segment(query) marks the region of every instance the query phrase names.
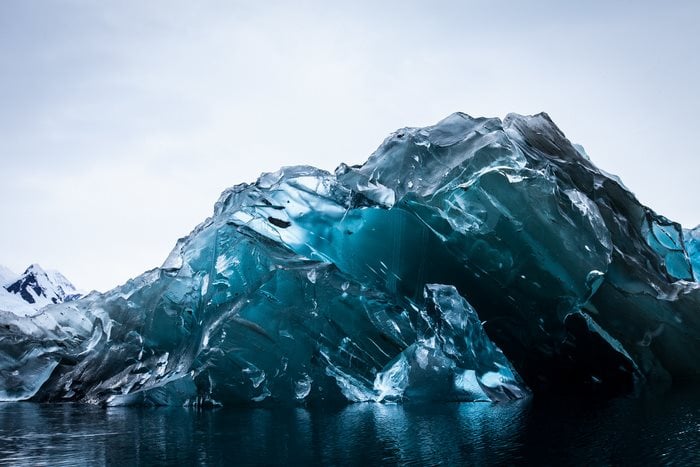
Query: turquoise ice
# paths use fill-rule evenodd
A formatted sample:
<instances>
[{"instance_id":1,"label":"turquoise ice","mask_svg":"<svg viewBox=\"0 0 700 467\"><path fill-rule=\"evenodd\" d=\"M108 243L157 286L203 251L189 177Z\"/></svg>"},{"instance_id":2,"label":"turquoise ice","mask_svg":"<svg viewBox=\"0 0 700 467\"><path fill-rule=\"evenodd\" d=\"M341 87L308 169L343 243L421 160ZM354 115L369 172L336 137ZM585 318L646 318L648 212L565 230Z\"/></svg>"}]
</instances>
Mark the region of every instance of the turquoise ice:
<instances>
[{"instance_id":1,"label":"turquoise ice","mask_svg":"<svg viewBox=\"0 0 700 467\"><path fill-rule=\"evenodd\" d=\"M333 174L307 166L289 167L226 190L215 205L214 214L178 242L164 264L104 294L95 293L74 302L47 307L31 318L0 312L0 399L7 400L74 401L110 404L159 404L212 405L242 403L302 403L343 401L512 400L536 392L620 394L644 386L700 377L700 293L695 277L699 255L692 232L642 206L617 178L598 169L579 146L572 145L546 115L475 118L457 112L431 127L400 129L389 136L363 166L341 165Z\"/></svg>"}]
</instances>

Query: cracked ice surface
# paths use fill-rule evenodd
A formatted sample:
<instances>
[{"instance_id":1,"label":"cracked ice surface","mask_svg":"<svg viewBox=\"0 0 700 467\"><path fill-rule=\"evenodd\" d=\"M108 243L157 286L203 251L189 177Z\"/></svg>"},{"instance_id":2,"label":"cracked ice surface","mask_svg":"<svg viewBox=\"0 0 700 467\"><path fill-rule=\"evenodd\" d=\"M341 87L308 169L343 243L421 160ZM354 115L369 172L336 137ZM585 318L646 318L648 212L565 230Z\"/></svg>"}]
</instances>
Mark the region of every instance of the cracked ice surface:
<instances>
[{"instance_id":1,"label":"cracked ice surface","mask_svg":"<svg viewBox=\"0 0 700 467\"><path fill-rule=\"evenodd\" d=\"M399 129L361 166L340 165L334 174L307 166L289 167L226 190L215 206L214 214L178 242L164 264L110 291L44 309L33 317L0 312L0 396L3 400L76 401L112 404L211 404L314 401L509 400L534 392L621 393L643 385L700 376L700 332L696 234L642 206L618 179L596 168L581 147L572 145L546 115L476 118L457 112L432 127Z\"/></svg>"}]
</instances>

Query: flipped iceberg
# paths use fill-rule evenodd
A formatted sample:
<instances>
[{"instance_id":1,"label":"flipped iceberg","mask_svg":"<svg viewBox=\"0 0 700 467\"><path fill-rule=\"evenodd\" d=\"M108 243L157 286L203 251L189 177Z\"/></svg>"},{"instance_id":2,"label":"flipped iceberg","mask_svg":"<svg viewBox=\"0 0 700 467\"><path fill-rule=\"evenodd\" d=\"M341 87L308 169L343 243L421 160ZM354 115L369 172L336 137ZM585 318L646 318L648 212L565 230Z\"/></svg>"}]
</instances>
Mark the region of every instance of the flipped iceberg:
<instances>
[{"instance_id":1,"label":"flipped iceberg","mask_svg":"<svg viewBox=\"0 0 700 467\"><path fill-rule=\"evenodd\" d=\"M341 165L334 174L310 167L291 167L224 191L213 215L177 244L163 265L111 291L47 308L27 319L0 312L0 398L5 400L78 401L115 404L213 404L249 401L351 400L509 400L536 391L621 393L641 384L700 377L700 293L681 227L641 205L618 179L597 169L580 148L572 145L546 115L476 118L457 112L431 128L405 128L392 134L363 166Z\"/></svg>"}]
</instances>

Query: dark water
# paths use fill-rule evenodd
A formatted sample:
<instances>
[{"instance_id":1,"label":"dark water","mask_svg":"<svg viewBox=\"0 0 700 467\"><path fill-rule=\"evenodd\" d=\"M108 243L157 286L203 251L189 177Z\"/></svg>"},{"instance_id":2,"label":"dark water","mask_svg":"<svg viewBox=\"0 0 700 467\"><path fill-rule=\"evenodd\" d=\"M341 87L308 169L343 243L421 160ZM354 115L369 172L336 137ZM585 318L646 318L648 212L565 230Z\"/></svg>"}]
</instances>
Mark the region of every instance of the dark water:
<instances>
[{"instance_id":1,"label":"dark water","mask_svg":"<svg viewBox=\"0 0 700 467\"><path fill-rule=\"evenodd\" d=\"M162 464L181 465L313 464L334 465L409 464L421 465L542 464L554 465L649 464L700 465L700 387L678 390L654 397L625 398L601 402L546 401L538 399L498 405L483 403L463 404L399 405L357 404L329 409L313 408L288 408L196 410L181 408L104 408L76 405L45 405L18 403L0 405L0 463L14 465L100 465L109 464L142 465Z\"/></svg>"}]
</instances>

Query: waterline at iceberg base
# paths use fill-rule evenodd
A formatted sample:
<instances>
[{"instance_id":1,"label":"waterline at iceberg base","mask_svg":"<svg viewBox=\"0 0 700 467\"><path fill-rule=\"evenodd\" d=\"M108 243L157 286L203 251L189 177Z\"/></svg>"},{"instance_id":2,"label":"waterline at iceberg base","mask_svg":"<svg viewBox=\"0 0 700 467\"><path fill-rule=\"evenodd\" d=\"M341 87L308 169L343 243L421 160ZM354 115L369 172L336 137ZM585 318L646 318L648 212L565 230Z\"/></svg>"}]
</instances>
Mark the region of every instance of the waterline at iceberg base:
<instances>
[{"instance_id":1,"label":"waterline at iceberg base","mask_svg":"<svg viewBox=\"0 0 700 467\"><path fill-rule=\"evenodd\" d=\"M700 236L642 206L620 180L596 168L581 147L572 145L546 114L477 119L457 112L431 127L402 129L391 134L363 166L340 165L334 174L308 166L289 167L226 190L216 204L214 214L178 242L164 264L104 294L94 293L75 301L46 307L33 317L0 310L0 400L69 401L110 404L202 405L352 401L503 401L538 394L614 395L700 377L700 292L694 269L700 267Z\"/></svg>"}]
</instances>

